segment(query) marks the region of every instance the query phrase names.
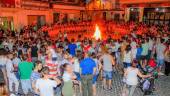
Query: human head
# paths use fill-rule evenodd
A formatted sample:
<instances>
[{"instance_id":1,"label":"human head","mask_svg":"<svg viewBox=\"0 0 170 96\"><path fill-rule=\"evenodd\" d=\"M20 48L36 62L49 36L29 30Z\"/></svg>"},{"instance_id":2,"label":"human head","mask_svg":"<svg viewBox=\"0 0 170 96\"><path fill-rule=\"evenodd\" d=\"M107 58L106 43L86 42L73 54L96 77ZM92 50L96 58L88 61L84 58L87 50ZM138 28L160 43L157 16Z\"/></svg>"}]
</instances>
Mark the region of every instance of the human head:
<instances>
[{"instance_id":1,"label":"human head","mask_svg":"<svg viewBox=\"0 0 170 96\"><path fill-rule=\"evenodd\" d=\"M49 75L49 68L48 67L44 67L43 69L42 67L41 73L43 77L45 77Z\"/></svg>"},{"instance_id":2,"label":"human head","mask_svg":"<svg viewBox=\"0 0 170 96\"><path fill-rule=\"evenodd\" d=\"M75 41L72 37L71 42L71 43L75 43L73 42Z\"/></svg>"},{"instance_id":3,"label":"human head","mask_svg":"<svg viewBox=\"0 0 170 96\"><path fill-rule=\"evenodd\" d=\"M37 71L43 70L42 69L43 65L42 67L42 62L40 61L36 61L35 68Z\"/></svg>"},{"instance_id":4,"label":"human head","mask_svg":"<svg viewBox=\"0 0 170 96\"><path fill-rule=\"evenodd\" d=\"M66 62L63 66L64 70L68 72L72 72L73 71L71 65L67 63Z\"/></svg>"},{"instance_id":5,"label":"human head","mask_svg":"<svg viewBox=\"0 0 170 96\"><path fill-rule=\"evenodd\" d=\"M23 54L22 57L23 61L26 61L28 59L28 55L27 54Z\"/></svg>"},{"instance_id":6,"label":"human head","mask_svg":"<svg viewBox=\"0 0 170 96\"><path fill-rule=\"evenodd\" d=\"M135 58L132 62L132 65L131 66L136 68L136 66L138 62Z\"/></svg>"},{"instance_id":7,"label":"human head","mask_svg":"<svg viewBox=\"0 0 170 96\"><path fill-rule=\"evenodd\" d=\"M88 52L84 52L84 58L90 57L89 56Z\"/></svg>"},{"instance_id":8,"label":"human head","mask_svg":"<svg viewBox=\"0 0 170 96\"><path fill-rule=\"evenodd\" d=\"M129 45L127 45L125 50L127 51L125 52L129 52L131 50L131 46Z\"/></svg>"}]
</instances>

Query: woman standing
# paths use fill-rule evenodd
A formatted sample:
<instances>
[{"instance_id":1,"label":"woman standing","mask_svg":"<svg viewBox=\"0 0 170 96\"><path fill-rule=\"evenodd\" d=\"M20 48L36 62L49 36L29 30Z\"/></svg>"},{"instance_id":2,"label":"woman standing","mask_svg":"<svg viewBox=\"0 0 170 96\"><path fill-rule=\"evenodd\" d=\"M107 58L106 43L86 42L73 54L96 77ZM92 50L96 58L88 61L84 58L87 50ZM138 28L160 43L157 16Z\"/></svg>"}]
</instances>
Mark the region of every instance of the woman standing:
<instances>
[{"instance_id":1,"label":"woman standing","mask_svg":"<svg viewBox=\"0 0 170 96\"><path fill-rule=\"evenodd\" d=\"M129 45L127 46L126 47L126 48L124 52L123 61L124 67L125 69L129 67L130 65L131 67L132 55L131 46Z\"/></svg>"},{"instance_id":2,"label":"woman standing","mask_svg":"<svg viewBox=\"0 0 170 96\"><path fill-rule=\"evenodd\" d=\"M65 63L63 66L64 70L65 70L62 79L63 77L64 85L62 89L63 96L73 96L74 94L73 86L73 82L72 82L75 78L76 80L76 77L74 73L73 74L72 66L69 64Z\"/></svg>"},{"instance_id":3,"label":"woman standing","mask_svg":"<svg viewBox=\"0 0 170 96\"><path fill-rule=\"evenodd\" d=\"M125 76L126 87L127 91L128 91L126 96L133 96L134 93L137 85L138 83L138 76L142 78L146 78L151 76L149 75L142 75L142 74L138 69L137 67L136 69L137 61L138 60L133 60L132 65L125 70L124 78Z\"/></svg>"}]
</instances>

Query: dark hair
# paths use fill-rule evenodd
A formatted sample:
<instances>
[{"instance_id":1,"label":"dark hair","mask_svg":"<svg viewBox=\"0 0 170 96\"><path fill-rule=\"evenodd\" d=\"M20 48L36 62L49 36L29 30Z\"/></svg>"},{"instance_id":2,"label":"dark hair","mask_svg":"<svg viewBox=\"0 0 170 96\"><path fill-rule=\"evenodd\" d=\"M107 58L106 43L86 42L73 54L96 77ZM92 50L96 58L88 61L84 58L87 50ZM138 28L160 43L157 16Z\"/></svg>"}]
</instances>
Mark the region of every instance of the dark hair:
<instances>
[{"instance_id":1,"label":"dark hair","mask_svg":"<svg viewBox=\"0 0 170 96\"><path fill-rule=\"evenodd\" d=\"M91 55L92 58L96 58L97 57L95 53L93 52Z\"/></svg>"},{"instance_id":2,"label":"dark hair","mask_svg":"<svg viewBox=\"0 0 170 96\"><path fill-rule=\"evenodd\" d=\"M26 61L28 57L28 54L23 54L22 57L23 61Z\"/></svg>"},{"instance_id":3,"label":"dark hair","mask_svg":"<svg viewBox=\"0 0 170 96\"><path fill-rule=\"evenodd\" d=\"M7 55L9 53L3 48L1 48L0 51L0 55Z\"/></svg>"},{"instance_id":4,"label":"dark hair","mask_svg":"<svg viewBox=\"0 0 170 96\"><path fill-rule=\"evenodd\" d=\"M66 63L61 67L65 70L66 70L66 67L70 64Z\"/></svg>"},{"instance_id":5,"label":"dark hair","mask_svg":"<svg viewBox=\"0 0 170 96\"><path fill-rule=\"evenodd\" d=\"M43 63L39 60L34 63L38 64Z\"/></svg>"},{"instance_id":6,"label":"dark hair","mask_svg":"<svg viewBox=\"0 0 170 96\"><path fill-rule=\"evenodd\" d=\"M49 73L49 68L47 67L43 67L41 71L42 74L44 74L48 75Z\"/></svg>"},{"instance_id":7,"label":"dark hair","mask_svg":"<svg viewBox=\"0 0 170 96\"><path fill-rule=\"evenodd\" d=\"M131 50L131 46L129 45L127 45L125 50L127 51L125 52L129 52Z\"/></svg>"},{"instance_id":8,"label":"dark hair","mask_svg":"<svg viewBox=\"0 0 170 96\"><path fill-rule=\"evenodd\" d=\"M136 67L136 66L138 62L135 58L132 62L132 66L131 64L132 67Z\"/></svg>"},{"instance_id":9,"label":"dark hair","mask_svg":"<svg viewBox=\"0 0 170 96\"><path fill-rule=\"evenodd\" d=\"M72 38L71 41L72 42L76 41Z\"/></svg>"},{"instance_id":10,"label":"dark hair","mask_svg":"<svg viewBox=\"0 0 170 96\"><path fill-rule=\"evenodd\" d=\"M165 41L162 37L160 41L161 43L165 43L163 42Z\"/></svg>"}]
</instances>

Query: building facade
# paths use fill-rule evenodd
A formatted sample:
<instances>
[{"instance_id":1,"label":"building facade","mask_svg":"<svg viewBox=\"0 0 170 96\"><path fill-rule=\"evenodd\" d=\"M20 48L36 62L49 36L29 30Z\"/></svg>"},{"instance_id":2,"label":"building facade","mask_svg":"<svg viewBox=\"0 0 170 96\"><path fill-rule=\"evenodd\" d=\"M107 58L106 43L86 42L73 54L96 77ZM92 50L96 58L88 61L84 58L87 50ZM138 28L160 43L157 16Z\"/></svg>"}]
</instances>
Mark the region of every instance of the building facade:
<instances>
[{"instance_id":1,"label":"building facade","mask_svg":"<svg viewBox=\"0 0 170 96\"><path fill-rule=\"evenodd\" d=\"M81 0L51 0L50 2L47 0L1 0L0 7L0 26L6 29L14 29L12 30L23 28L23 26L34 24L36 24L39 26L41 26L45 24L50 24L67 22L75 20L78 20L80 17L80 11L85 10L85 8L82 2L78 2Z\"/></svg>"}]
</instances>

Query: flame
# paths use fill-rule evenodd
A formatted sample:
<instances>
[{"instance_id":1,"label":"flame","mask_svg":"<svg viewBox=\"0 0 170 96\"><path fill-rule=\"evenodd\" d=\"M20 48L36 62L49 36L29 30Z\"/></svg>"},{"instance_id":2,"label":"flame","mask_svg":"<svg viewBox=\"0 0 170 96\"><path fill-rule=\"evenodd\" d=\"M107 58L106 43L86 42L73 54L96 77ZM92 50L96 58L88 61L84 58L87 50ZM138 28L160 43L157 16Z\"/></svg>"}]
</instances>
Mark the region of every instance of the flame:
<instances>
[{"instance_id":1,"label":"flame","mask_svg":"<svg viewBox=\"0 0 170 96\"><path fill-rule=\"evenodd\" d=\"M96 27L95 32L93 36L96 40L98 40L102 38L101 36L101 32L98 25L96 23Z\"/></svg>"}]
</instances>

